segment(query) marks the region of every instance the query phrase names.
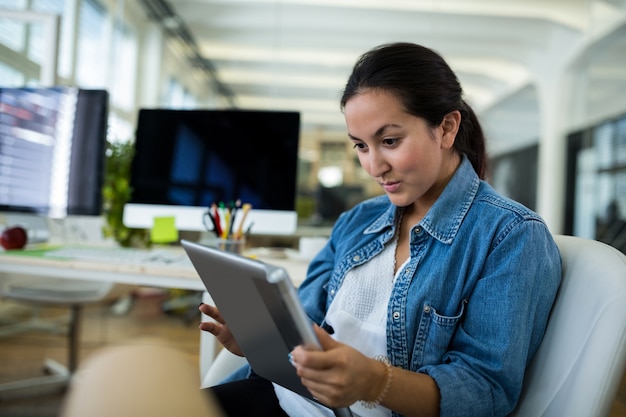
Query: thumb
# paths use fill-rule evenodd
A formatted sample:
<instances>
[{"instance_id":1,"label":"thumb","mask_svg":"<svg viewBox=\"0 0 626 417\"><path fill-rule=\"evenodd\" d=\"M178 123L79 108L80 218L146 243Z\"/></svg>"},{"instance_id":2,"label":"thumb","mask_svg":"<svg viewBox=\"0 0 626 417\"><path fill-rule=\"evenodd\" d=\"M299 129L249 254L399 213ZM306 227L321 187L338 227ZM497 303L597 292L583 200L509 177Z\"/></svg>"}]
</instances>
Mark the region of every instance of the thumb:
<instances>
[{"instance_id":1,"label":"thumb","mask_svg":"<svg viewBox=\"0 0 626 417\"><path fill-rule=\"evenodd\" d=\"M335 340L323 329L316 324L314 324L314 330L322 348L322 350L326 351L332 349L340 343Z\"/></svg>"}]
</instances>

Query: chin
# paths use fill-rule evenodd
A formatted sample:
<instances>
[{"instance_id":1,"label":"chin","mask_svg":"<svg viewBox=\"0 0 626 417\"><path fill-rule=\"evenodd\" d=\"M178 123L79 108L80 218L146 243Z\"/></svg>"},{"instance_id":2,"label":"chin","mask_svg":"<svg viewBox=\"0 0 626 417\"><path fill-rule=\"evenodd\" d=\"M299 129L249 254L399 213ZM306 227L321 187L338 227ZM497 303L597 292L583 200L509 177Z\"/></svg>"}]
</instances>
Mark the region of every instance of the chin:
<instances>
[{"instance_id":1,"label":"chin","mask_svg":"<svg viewBox=\"0 0 626 417\"><path fill-rule=\"evenodd\" d=\"M409 201L409 200L405 198L401 198L400 196L388 195L389 198L391 203L398 207L404 208L409 206L413 204L414 202L413 200Z\"/></svg>"}]
</instances>

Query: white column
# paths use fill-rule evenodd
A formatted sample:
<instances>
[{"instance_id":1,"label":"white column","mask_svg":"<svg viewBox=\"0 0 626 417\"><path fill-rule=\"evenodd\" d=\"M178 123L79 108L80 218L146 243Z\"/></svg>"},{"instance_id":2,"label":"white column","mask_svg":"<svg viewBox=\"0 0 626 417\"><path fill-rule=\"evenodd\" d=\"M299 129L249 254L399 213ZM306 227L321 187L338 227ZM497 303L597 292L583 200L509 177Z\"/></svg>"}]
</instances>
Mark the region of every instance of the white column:
<instances>
[{"instance_id":1,"label":"white column","mask_svg":"<svg viewBox=\"0 0 626 417\"><path fill-rule=\"evenodd\" d=\"M564 94L561 84L561 74L553 73L544 75L537 85L541 125L540 130L538 162L537 211L544 219L553 234L562 234L565 208L566 168L566 147L565 134L563 130L563 117L565 110L562 99Z\"/></svg>"},{"instance_id":2,"label":"white column","mask_svg":"<svg viewBox=\"0 0 626 417\"><path fill-rule=\"evenodd\" d=\"M139 50L140 52L138 61L137 82L137 108L150 107L155 107L159 105L160 90L161 86L161 74L164 40L163 34L159 27L155 24L149 23L143 32Z\"/></svg>"},{"instance_id":3,"label":"white column","mask_svg":"<svg viewBox=\"0 0 626 417\"><path fill-rule=\"evenodd\" d=\"M565 119L569 114L570 107L569 102L577 97L576 92L567 88L572 79L569 71L569 67L579 47L585 39L579 34L575 34L556 28L547 39L547 46L544 53L536 56L533 67L533 72L536 81L540 120L539 153L538 157L537 212L543 217L552 233L557 234L563 233L565 212L566 174L567 143L566 142Z\"/></svg>"}]
</instances>

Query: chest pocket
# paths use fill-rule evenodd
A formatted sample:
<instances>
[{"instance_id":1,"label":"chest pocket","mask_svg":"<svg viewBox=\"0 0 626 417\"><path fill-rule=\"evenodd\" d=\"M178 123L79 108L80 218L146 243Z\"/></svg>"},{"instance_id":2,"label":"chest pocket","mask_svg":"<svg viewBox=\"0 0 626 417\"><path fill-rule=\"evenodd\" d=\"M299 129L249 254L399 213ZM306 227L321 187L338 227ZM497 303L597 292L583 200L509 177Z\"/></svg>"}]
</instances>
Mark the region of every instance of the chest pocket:
<instances>
[{"instance_id":1,"label":"chest pocket","mask_svg":"<svg viewBox=\"0 0 626 417\"><path fill-rule=\"evenodd\" d=\"M452 338L460 321L464 314L466 301L464 300L461 304L460 310L456 316L446 316L439 314L435 308L428 304L424 305L414 348L413 357L416 362L417 367L425 365L441 363L443 356L448 350Z\"/></svg>"}]
</instances>

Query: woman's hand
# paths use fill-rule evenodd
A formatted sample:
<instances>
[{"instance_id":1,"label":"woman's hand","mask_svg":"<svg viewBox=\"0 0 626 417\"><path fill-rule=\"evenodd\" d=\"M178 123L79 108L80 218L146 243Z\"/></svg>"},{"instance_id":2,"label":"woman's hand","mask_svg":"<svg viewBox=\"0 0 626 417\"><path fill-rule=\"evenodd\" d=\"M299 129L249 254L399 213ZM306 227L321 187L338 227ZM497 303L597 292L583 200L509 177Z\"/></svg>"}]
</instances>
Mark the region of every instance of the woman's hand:
<instances>
[{"instance_id":1,"label":"woman's hand","mask_svg":"<svg viewBox=\"0 0 626 417\"><path fill-rule=\"evenodd\" d=\"M200 323L199 328L204 331L207 331L215 336L220 343L233 354L240 356L244 356L237 342L234 338L228 326L216 307L208 304L202 303L199 307L200 312L214 319L216 321L209 321Z\"/></svg>"},{"instance_id":2,"label":"woman's hand","mask_svg":"<svg viewBox=\"0 0 626 417\"><path fill-rule=\"evenodd\" d=\"M374 359L369 358L347 345L337 342L321 328L315 325L315 331L324 351L308 350L299 345L291 352L293 363L303 384L317 400L331 407L343 407L348 406L359 400L365 400L370 401L376 399L385 383L387 375L386 365Z\"/></svg>"}]
</instances>

